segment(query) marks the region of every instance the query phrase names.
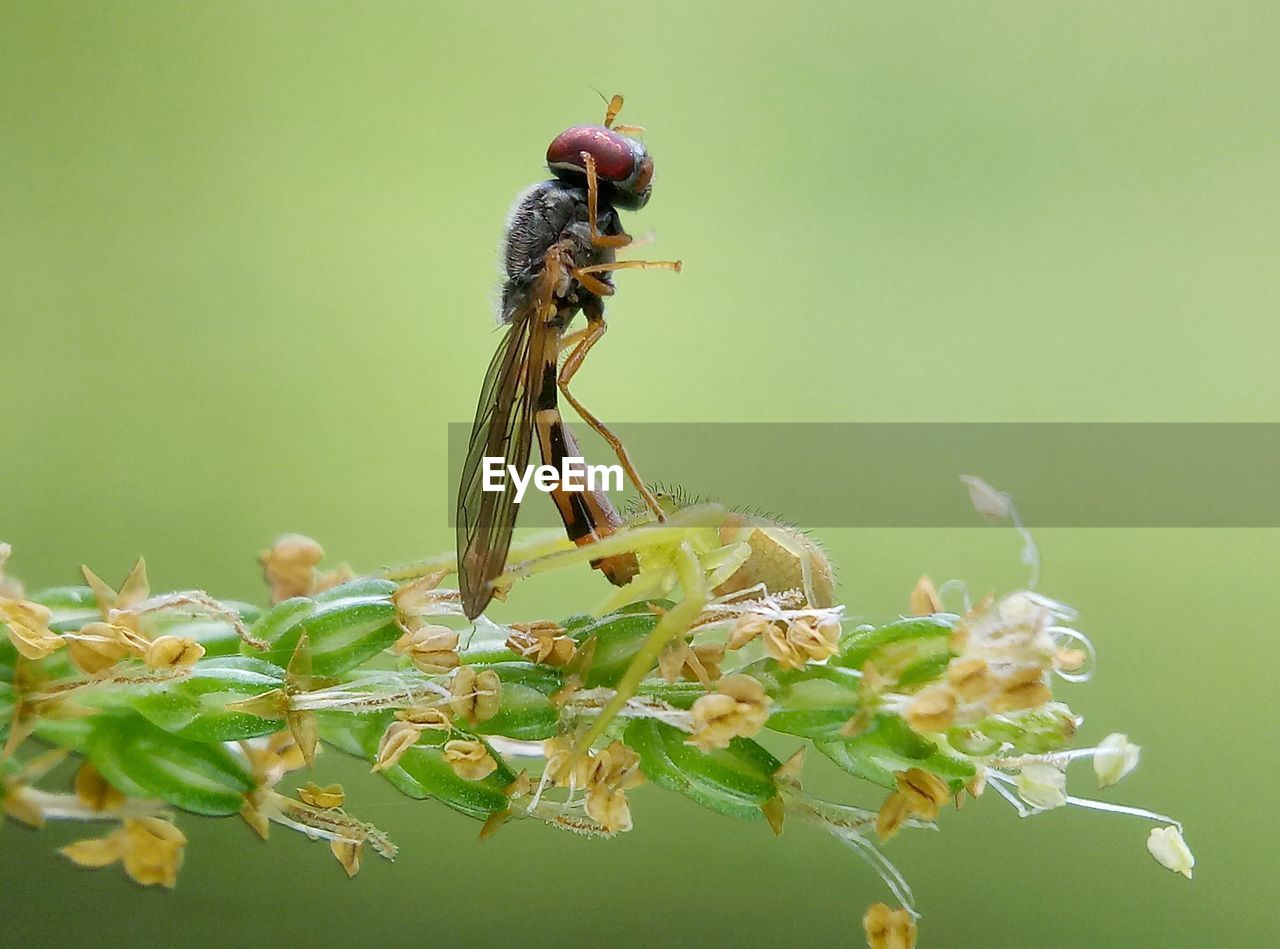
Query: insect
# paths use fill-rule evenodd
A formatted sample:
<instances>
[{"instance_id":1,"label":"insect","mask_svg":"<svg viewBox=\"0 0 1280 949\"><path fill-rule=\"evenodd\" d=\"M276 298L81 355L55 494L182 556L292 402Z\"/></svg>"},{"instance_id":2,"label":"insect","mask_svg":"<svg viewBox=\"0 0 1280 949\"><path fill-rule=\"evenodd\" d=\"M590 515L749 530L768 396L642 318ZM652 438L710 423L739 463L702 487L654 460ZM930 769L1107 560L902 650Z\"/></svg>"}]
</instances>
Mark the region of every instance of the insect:
<instances>
[{"instance_id":1,"label":"insect","mask_svg":"<svg viewBox=\"0 0 1280 949\"><path fill-rule=\"evenodd\" d=\"M496 594L491 582L503 572L519 507L512 491L483 491L484 459L500 457L518 470L525 469L535 432L544 463L562 471L562 459L582 453L559 413L558 396L563 395L584 421L610 445L651 511L661 521L663 514L654 496L645 486L622 442L575 398L567 386L605 331L604 298L613 294L612 272L625 269L682 269L679 261L616 260L615 252L633 241L621 226L618 210L639 210L650 200L654 162L641 142L622 133L643 129L613 125L624 100L616 94L608 105L603 125L571 127L556 137L547 150L547 165L555 177L531 187L520 196L508 224L503 264L506 273L497 320L508 328L493 358L482 387L459 488L457 506L457 565L464 612L474 620ZM580 546L594 543L621 527L622 518L603 492L555 490L551 493L570 539ZM633 554L600 557L591 563L616 585L627 584L639 569ZM566 334L567 327L580 310L586 317L586 328ZM558 369L560 352L571 350Z\"/></svg>"}]
</instances>

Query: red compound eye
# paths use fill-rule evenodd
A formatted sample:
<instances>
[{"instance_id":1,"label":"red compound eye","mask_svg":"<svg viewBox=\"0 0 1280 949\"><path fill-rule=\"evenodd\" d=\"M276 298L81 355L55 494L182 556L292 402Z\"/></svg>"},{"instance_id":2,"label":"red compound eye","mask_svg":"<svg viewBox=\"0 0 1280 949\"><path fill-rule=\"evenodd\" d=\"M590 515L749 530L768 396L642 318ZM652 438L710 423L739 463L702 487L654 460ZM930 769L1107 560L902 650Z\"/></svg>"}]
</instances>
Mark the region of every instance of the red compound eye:
<instances>
[{"instance_id":1,"label":"red compound eye","mask_svg":"<svg viewBox=\"0 0 1280 949\"><path fill-rule=\"evenodd\" d=\"M554 139L547 151L547 164L557 176L566 177L562 172L567 172L576 178L586 169L580 153L586 152L594 158L598 175L601 179L620 185L628 183L636 173L640 162L646 158L643 147L639 143L603 126L581 126L566 130Z\"/></svg>"}]
</instances>

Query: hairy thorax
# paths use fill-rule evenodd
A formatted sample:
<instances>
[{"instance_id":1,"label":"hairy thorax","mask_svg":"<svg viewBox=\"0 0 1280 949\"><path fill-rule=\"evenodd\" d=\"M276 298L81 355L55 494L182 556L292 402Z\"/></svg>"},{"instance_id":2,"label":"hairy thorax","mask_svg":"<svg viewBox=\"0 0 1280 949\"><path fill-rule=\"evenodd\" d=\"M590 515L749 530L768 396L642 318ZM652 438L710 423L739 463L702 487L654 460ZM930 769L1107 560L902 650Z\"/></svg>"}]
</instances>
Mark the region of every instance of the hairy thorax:
<instances>
[{"instance_id":1,"label":"hairy thorax","mask_svg":"<svg viewBox=\"0 0 1280 949\"><path fill-rule=\"evenodd\" d=\"M519 197L509 219L503 253L504 282L498 319L500 323L510 323L517 312L529 302L530 295L547 262L548 253L554 248L565 268L554 289L561 320L567 321L594 297L567 274L569 269L613 261L615 252L610 248L596 248L591 241L586 190L554 179L534 185ZM604 234L622 233L615 210L606 205L598 209L597 229ZM599 279L609 284L608 274L601 274Z\"/></svg>"}]
</instances>

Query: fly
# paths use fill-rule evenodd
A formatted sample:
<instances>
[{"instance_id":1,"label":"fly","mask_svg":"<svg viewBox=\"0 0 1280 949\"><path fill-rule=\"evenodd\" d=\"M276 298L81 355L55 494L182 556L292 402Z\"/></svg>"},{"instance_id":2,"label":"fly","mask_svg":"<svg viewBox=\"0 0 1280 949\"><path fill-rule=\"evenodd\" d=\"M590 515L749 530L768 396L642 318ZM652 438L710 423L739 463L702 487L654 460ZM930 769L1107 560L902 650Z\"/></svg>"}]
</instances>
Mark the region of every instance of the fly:
<instances>
[{"instance_id":1,"label":"fly","mask_svg":"<svg viewBox=\"0 0 1280 949\"><path fill-rule=\"evenodd\" d=\"M657 500L642 481L622 441L572 395L568 385L606 329L603 299L615 292L610 274L622 269L681 269L681 261L616 261L615 252L633 242L620 223L618 210L640 210L651 198L654 164L643 143L622 133L644 129L613 124L624 100L616 94L609 103L603 125L572 127L556 137L547 150L547 165L555 177L530 187L519 199L507 227L504 256L505 275L498 319L507 329L490 365L481 392L458 493L457 510L457 566L464 613L474 620L496 594L491 583L504 570L519 506L512 491L483 491L484 458L500 458L520 472L525 469L535 434L544 463L562 471L563 458L582 456L577 442L561 416L557 400L561 394L585 422L609 444L655 518L665 517ZM551 494L571 540L581 547L617 531L624 521L603 491L552 489ZM634 553L602 557L591 562L615 585L625 585L639 571ZM586 318L585 328L569 333L567 327L580 310ZM560 353L570 350L562 366L558 366Z\"/></svg>"}]
</instances>

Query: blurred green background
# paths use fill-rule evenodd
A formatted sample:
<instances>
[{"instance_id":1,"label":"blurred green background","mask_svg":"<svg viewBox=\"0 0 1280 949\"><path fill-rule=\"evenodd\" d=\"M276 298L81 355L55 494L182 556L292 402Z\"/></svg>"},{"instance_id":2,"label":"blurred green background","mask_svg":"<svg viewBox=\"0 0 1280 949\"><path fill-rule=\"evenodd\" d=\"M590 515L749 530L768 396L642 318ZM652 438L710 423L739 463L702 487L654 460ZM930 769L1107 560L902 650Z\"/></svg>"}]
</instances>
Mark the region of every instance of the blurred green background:
<instances>
[{"instance_id":1,"label":"blurred green background","mask_svg":"<svg viewBox=\"0 0 1280 949\"><path fill-rule=\"evenodd\" d=\"M646 255L683 257L684 274L622 275L609 333L576 389L602 418L623 421L921 420L1277 420L1280 386L1276 365L1280 16L1274 2L648 4L2 2L0 15L0 536L16 547L11 569L35 587L72 580L81 561L112 579L145 552L156 588L205 587L218 596L260 596L255 553L285 529L316 535L335 558L363 568L449 548L444 426L469 419L491 350L497 246L513 195L541 175L544 146L562 127L600 119L598 91L627 93L624 121L643 124L659 170L654 200L628 227L659 238ZM1094 683L1065 689L1089 742L1120 729L1144 746L1143 767L1107 797L1179 815L1199 861L1191 884L1150 861L1143 822L1062 809L1022 823L995 798L942 818L942 834L902 834L888 849L917 887L925 946L1229 946L1267 944L1279 934L1275 840L1276 531L1041 531L1045 592L1076 604L1103 657ZM408 802L332 755L318 775L346 782L353 811L382 825L403 847L395 866L373 859L349 882L322 846L279 830L265 846L237 821L183 820L193 843L176 892L139 891L117 871L80 872L53 853L77 828L0 829L0 904L6 945L100 944L275 945L861 945L860 913L885 891L850 852L800 826L779 840L651 788L635 794L636 831L608 844L519 824L480 846L474 824L436 804ZM1007 591L1021 580L1013 538L999 531L822 531L843 572L843 597L856 617L894 615L920 572ZM549 578L513 595L506 615L562 615L595 602L597 579ZM877 793L816 768L813 785L873 804Z\"/></svg>"}]
</instances>

